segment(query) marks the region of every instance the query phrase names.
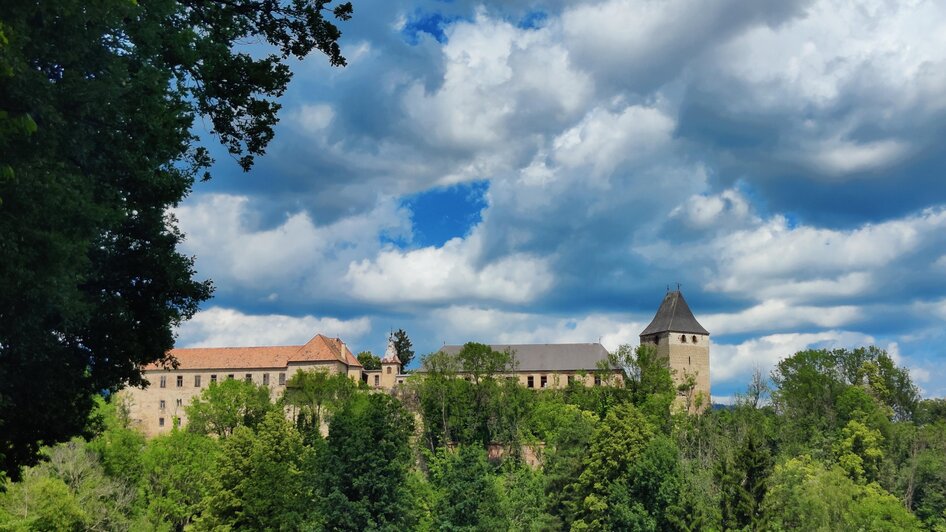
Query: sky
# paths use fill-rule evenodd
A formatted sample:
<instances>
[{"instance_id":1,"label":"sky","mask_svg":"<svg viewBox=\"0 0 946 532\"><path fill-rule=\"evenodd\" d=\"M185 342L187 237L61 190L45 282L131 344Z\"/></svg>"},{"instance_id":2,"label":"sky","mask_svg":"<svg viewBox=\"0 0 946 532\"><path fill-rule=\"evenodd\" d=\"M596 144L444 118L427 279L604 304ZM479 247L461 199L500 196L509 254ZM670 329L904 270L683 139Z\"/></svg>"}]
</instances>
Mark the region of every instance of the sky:
<instances>
[{"instance_id":1,"label":"sky","mask_svg":"<svg viewBox=\"0 0 946 532\"><path fill-rule=\"evenodd\" d=\"M768 372L778 360L803 349L879 345L894 356L928 398L946 396L946 29L946 3L936 0L656 0L569 2L354 1L354 18L340 25L347 68L332 68L319 54L291 64L294 74L269 151L247 174L218 146L212 181L200 183L174 213L187 237L181 251L196 257L197 276L214 280L216 296L178 330L178 346L296 345L319 333L340 337L355 351L383 352L390 330L406 329L419 356L446 344L600 342L610 349L636 343L669 288L678 284L699 321L711 332L711 393L723 403L744 390L754 369Z\"/></svg>"}]
</instances>

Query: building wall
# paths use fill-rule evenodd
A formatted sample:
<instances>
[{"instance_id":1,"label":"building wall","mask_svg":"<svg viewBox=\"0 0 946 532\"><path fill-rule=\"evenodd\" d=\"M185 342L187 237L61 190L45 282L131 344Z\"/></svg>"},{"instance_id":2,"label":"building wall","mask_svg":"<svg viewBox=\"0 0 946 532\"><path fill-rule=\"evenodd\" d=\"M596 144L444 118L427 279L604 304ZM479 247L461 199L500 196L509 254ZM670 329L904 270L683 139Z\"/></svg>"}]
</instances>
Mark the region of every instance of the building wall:
<instances>
[{"instance_id":1,"label":"building wall","mask_svg":"<svg viewBox=\"0 0 946 532\"><path fill-rule=\"evenodd\" d=\"M257 384L267 384L271 391L271 395L275 400L285 392L285 383L299 370L318 370L351 375L344 364L328 362L302 364L292 363L288 367L276 368L176 369L160 370L147 370L142 373L151 384L146 388L127 388L121 392L123 398L128 401L133 426L150 436L168 432L174 427L176 420L183 426L187 422L185 408L201 391L209 386L215 375L218 383L228 378L232 375L234 379L246 379L248 374L251 381ZM195 376L200 376L200 386L195 385ZM161 376L165 377L165 387L161 387ZM181 387L177 386L178 376L182 377ZM165 408L160 407L163 399Z\"/></svg>"},{"instance_id":2,"label":"building wall","mask_svg":"<svg viewBox=\"0 0 946 532\"><path fill-rule=\"evenodd\" d=\"M656 349L659 356L669 359L669 365L674 374L675 385L683 382L687 375L694 375L696 379L696 386L694 390L694 400L699 393L703 395L704 408L710 405L710 369L709 362L710 340L708 335L673 333L661 333L657 339ZM653 343L654 337L642 338L642 342ZM686 398L680 398L681 404L685 404Z\"/></svg>"}]
</instances>

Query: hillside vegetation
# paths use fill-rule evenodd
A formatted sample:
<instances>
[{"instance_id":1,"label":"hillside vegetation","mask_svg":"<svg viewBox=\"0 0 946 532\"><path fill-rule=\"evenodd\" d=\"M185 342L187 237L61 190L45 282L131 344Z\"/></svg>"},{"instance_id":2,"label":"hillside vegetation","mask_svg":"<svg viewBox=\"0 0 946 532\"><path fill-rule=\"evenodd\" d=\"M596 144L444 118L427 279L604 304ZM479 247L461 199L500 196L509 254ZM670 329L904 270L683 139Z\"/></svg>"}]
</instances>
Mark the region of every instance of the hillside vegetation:
<instances>
[{"instance_id":1,"label":"hillside vegetation","mask_svg":"<svg viewBox=\"0 0 946 532\"><path fill-rule=\"evenodd\" d=\"M946 530L946 401L921 399L906 370L877 348L802 351L781 361L767 379L757 373L734 405L691 416L673 406L677 391L669 372L647 349L623 349L614 360L626 374L620 385L531 391L502 376L512 359L472 343L458 357L432 354L425 361L426 375L413 377L395 396L360 388L343 376L296 374L287 395L274 402L252 384L233 380L209 387L188 409L189 424L150 441L128 426L125 404L101 400L95 418L99 435L44 449L44 462L24 471L22 481L7 483L0 497L0 529L5 530L671 530Z\"/></svg>"}]
</instances>

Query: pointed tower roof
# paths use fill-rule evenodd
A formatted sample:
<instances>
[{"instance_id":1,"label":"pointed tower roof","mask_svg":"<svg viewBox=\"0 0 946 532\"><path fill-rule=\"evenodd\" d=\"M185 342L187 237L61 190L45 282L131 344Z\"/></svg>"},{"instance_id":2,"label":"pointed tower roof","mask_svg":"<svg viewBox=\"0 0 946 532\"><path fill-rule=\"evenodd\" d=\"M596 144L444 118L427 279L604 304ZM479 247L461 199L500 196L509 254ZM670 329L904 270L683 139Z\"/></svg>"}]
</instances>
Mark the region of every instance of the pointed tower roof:
<instances>
[{"instance_id":1,"label":"pointed tower roof","mask_svg":"<svg viewBox=\"0 0 946 532\"><path fill-rule=\"evenodd\" d=\"M402 363L396 353L396 347L395 349L393 338L389 338L388 344L384 355L380 362L383 364L388 364L393 363L398 364L402 364Z\"/></svg>"},{"instance_id":2,"label":"pointed tower roof","mask_svg":"<svg viewBox=\"0 0 946 532\"><path fill-rule=\"evenodd\" d=\"M710 333L697 321L680 291L668 291L652 321L640 335L645 336L665 332L674 332L709 335Z\"/></svg>"}]
</instances>

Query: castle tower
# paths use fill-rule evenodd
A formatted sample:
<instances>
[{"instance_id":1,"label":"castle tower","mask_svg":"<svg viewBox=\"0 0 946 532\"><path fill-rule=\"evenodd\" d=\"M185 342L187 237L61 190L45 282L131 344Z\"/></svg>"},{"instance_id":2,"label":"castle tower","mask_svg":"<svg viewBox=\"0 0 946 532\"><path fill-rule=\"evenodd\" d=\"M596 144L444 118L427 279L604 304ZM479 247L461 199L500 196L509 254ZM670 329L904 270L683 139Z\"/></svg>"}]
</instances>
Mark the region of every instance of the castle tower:
<instances>
[{"instance_id":1,"label":"castle tower","mask_svg":"<svg viewBox=\"0 0 946 532\"><path fill-rule=\"evenodd\" d=\"M709 357L710 345L709 332L696 321L680 290L667 292L653 320L640 334L641 345L651 344L656 346L657 354L667 359L676 384L683 383L689 375L695 377L695 386L689 394L681 392L678 398L678 403L685 408L688 404L691 411L707 408L711 404L710 393L710 374Z\"/></svg>"}]
</instances>

